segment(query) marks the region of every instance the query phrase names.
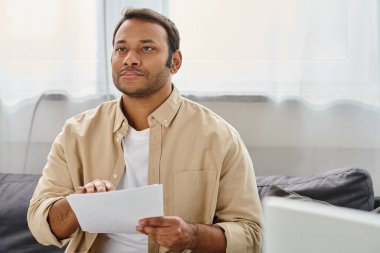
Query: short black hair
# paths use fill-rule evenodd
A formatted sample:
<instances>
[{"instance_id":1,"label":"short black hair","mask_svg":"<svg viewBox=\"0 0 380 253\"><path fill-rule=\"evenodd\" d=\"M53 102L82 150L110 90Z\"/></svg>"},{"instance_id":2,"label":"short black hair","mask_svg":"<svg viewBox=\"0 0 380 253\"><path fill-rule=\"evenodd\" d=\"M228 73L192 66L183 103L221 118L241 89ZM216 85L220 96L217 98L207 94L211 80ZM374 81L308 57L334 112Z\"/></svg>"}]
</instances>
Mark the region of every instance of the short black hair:
<instances>
[{"instance_id":1,"label":"short black hair","mask_svg":"<svg viewBox=\"0 0 380 253\"><path fill-rule=\"evenodd\" d=\"M175 25L170 19L163 15L157 12L150 9L145 8L139 9L130 8L125 11L123 16L116 26L113 35L112 46L115 42L115 37L117 32L122 24L127 20L132 19L138 19L157 24L161 26L166 30L168 39L168 45L169 51L168 60L166 64L170 69L172 55L179 49L180 43L180 38L178 30Z\"/></svg>"}]
</instances>

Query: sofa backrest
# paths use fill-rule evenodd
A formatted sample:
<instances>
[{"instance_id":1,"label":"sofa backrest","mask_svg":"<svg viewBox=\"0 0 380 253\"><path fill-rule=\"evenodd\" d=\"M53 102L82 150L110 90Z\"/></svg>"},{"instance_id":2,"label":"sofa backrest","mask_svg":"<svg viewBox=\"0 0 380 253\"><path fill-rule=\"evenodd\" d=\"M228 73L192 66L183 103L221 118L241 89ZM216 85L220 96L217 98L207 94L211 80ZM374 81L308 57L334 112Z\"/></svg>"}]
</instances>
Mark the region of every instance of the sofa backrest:
<instances>
[{"instance_id":1,"label":"sofa backrest","mask_svg":"<svg viewBox=\"0 0 380 253\"><path fill-rule=\"evenodd\" d=\"M280 188L286 191L294 192L300 195L305 196L317 200L327 202L334 205L344 207L368 211L373 211L375 199L371 176L365 169L357 168L342 168L322 173L306 176L260 176L256 178L260 199L262 199L266 196L267 192L271 185L275 185Z\"/></svg>"},{"instance_id":2,"label":"sofa backrest","mask_svg":"<svg viewBox=\"0 0 380 253\"><path fill-rule=\"evenodd\" d=\"M28 205L40 176L39 175L19 174L4 174L0 173L0 242L1 252L34 253L57 253L64 252L64 250L53 246L49 247L41 245L34 239L28 227L26 218L27 214Z\"/></svg>"}]
</instances>

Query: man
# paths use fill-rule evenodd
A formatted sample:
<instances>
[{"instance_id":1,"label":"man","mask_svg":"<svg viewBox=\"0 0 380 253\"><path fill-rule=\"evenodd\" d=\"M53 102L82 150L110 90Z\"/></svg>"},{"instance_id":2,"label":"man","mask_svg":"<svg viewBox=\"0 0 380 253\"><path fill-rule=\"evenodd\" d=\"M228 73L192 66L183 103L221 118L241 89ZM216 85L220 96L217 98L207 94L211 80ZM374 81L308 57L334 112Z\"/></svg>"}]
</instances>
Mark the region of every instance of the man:
<instances>
[{"instance_id":1,"label":"man","mask_svg":"<svg viewBox=\"0 0 380 253\"><path fill-rule=\"evenodd\" d=\"M28 223L33 234L40 243L61 246L70 241L65 252L234 252L258 252L260 247L262 215L252 164L246 149L238 133L222 119L205 108L180 96L179 92L171 83L172 76L181 68L182 57L179 47L179 34L174 24L164 16L149 9L129 9L114 30L112 62L113 81L122 94L121 99L105 103L94 109L69 119L54 142L41 178L33 195L28 212ZM65 197L71 193L86 194L136 187L157 183L164 184L164 217L142 218L136 228L136 234L93 234L82 231L74 214Z\"/></svg>"}]
</instances>

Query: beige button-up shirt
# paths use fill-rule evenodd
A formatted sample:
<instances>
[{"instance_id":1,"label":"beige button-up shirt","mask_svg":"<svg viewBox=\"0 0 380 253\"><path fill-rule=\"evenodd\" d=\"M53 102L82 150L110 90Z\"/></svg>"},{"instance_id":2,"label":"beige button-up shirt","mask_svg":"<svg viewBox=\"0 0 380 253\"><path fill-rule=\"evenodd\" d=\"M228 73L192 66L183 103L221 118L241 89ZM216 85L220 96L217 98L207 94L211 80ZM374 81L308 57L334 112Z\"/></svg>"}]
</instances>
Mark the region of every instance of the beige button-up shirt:
<instances>
[{"instance_id":1,"label":"beige button-up shirt","mask_svg":"<svg viewBox=\"0 0 380 253\"><path fill-rule=\"evenodd\" d=\"M182 97L175 87L169 98L149 116L148 121L150 128L148 172L148 184L164 184L164 214L170 216L178 216L189 222L217 225L224 230L227 241L227 253L259 252L261 242L262 211L257 191L253 166L245 146L236 130L217 115L200 105ZM96 252L98 234L83 232L80 228L68 239L60 241L52 234L46 217L53 202L74 192L76 188L96 179L110 180L116 187L125 169L121 140L128 130L128 122L121 109L120 99L102 104L96 108L69 119L54 142L48 160L30 203L28 214L28 223L32 233L40 243L62 246L69 242L66 252ZM149 241L149 253L174 252L157 246L153 241Z\"/></svg>"}]
</instances>

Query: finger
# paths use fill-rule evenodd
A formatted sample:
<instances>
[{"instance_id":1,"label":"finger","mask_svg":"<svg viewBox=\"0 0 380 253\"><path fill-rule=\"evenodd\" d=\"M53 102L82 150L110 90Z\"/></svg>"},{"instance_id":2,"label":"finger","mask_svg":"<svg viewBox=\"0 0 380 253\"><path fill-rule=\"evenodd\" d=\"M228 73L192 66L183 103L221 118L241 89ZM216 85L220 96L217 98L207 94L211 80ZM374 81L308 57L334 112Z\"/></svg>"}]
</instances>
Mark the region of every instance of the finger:
<instances>
[{"instance_id":1,"label":"finger","mask_svg":"<svg viewBox=\"0 0 380 253\"><path fill-rule=\"evenodd\" d=\"M95 181L94 180L93 184L95 188L95 192L103 192L107 191L106 188L106 186L104 182L99 180Z\"/></svg>"},{"instance_id":2,"label":"finger","mask_svg":"<svg viewBox=\"0 0 380 253\"><path fill-rule=\"evenodd\" d=\"M81 194L85 193L85 188L82 186L80 186L76 188L76 192L77 194Z\"/></svg>"},{"instance_id":3,"label":"finger","mask_svg":"<svg viewBox=\"0 0 380 253\"><path fill-rule=\"evenodd\" d=\"M137 231L143 234L147 235L147 234L144 230L144 226L137 225L136 227L136 231Z\"/></svg>"},{"instance_id":4,"label":"finger","mask_svg":"<svg viewBox=\"0 0 380 253\"><path fill-rule=\"evenodd\" d=\"M186 246L190 244L187 243L187 240L183 240L179 238L173 238L173 236L158 236L160 235L155 236L149 235L149 237L159 245L169 249L175 250L179 250L185 248L189 248Z\"/></svg>"},{"instance_id":5,"label":"finger","mask_svg":"<svg viewBox=\"0 0 380 253\"><path fill-rule=\"evenodd\" d=\"M165 226L167 227L157 226L137 226L136 229L137 231L150 236L168 236L174 234L177 227Z\"/></svg>"},{"instance_id":6,"label":"finger","mask_svg":"<svg viewBox=\"0 0 380 253\"><path fill-rule=\"evenodd\" d=\"M115 188L113 184L109 181L108 180L104 180L104 183L107 191L111 191L116 189Z\"/></svg>"},{"instance_id":7,"label":"finger","mask_svg":"<svg viewBox=\"0 0 380 253\"><path fill-rule=\"evenodd\" d=\"M174 226L179 224L179 222L176 217L164 216L160 217L158 217L144 218L139 220L139 225L146 226Z\"/></svg>"},{"instance_id":8,"label":"finger","mask_svg":"<svg viewBox=\"0 0 380 253\"><path fill-rule=\"evenodd\" d=\"M77 188L77 193L86 193L103 192L108 191L115 190L115 189L114 185L110 182L106 180L97 180L99 179L95 180Z\"/></svg>"},{"instance_id":9,"label":"finger","mask_svg":"<svg viewBox=\"0 0 380 253\"><path fill-rule=\"evenodd\" d=\"M150 218L146 218L139 220L139 224L145 226L150 226L148 225L155 226L161 226L163 222L163 218L161 217L154 217Z\"/></svg>"},{"instance_id":10,"label":"finger","mask_svg":"<svg viewBox=\"0 0 380 253\"><path fill-rule=\"evenodd\" d=\"M95 191L95 187L93 183L91 182L89 183L88 183L83 186L84 188L84 192L87 193L94 193Z\"/></svg>"}]
</instances>

